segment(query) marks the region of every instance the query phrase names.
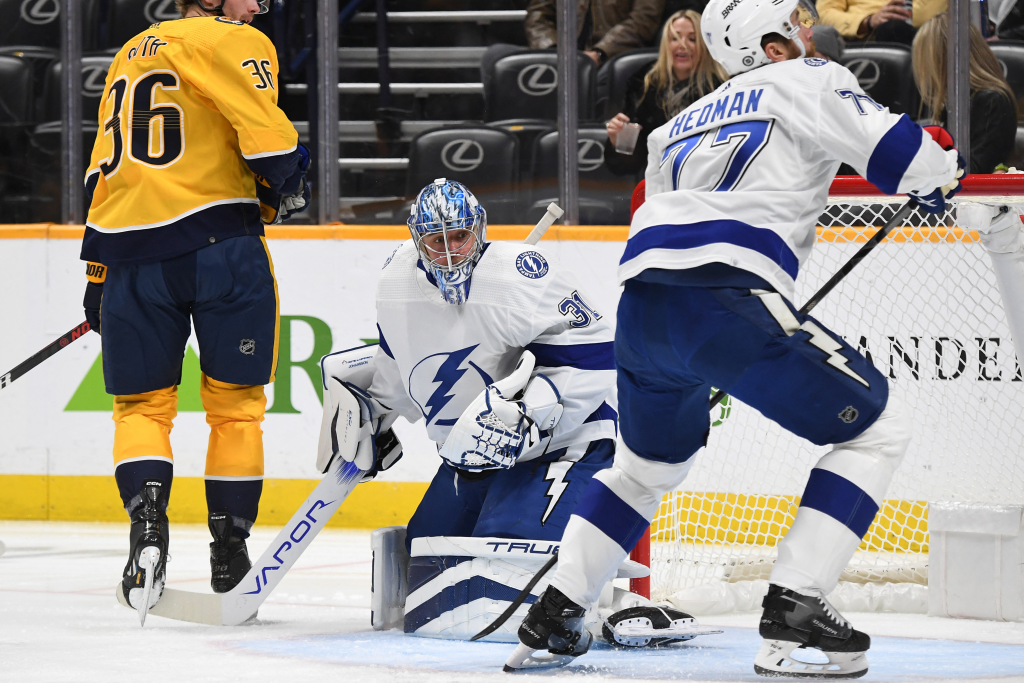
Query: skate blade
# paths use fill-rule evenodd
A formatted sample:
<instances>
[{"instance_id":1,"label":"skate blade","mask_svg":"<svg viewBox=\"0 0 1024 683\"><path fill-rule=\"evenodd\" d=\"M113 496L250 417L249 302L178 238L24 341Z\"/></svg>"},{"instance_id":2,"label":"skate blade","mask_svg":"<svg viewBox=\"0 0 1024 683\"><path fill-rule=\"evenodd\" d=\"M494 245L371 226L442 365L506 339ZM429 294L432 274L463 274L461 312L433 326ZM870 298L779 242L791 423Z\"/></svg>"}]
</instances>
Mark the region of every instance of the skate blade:
<instances>
[{"instance_id":1,"label":"skate blade","mask_svg":"<svg viewBox=\"0 0 1024 683\"><path fill-rule=\"evenodd\" d=\"M758 675L766 677L833 679L849 679L863 677L868 672L868 662L864 652L843 653L818 650L829 659L828 663L809 663L800 661L792 657L790 653L799 648L800 643L776 640L765 640L755 660L754 669Z\"/></svg>"},{"instance_id":2,"label":"skate blade","mask_svg":"<svg viewBox=\"0 0 1024 683\"><path fill-rule=\"evenodd\" d=\"M668 640L685 641L703 635L723 634L723 630L707 629L702 629L694 618L673 620L668 627L659 629L654 627L650 619L645 617L637 617L618 622L614 627L606 618L602 620L604 624L612 634L617 644L627 647L645 647L655 640L663 642Z\"/></svg>"},{"instance_id":3,"label":"skate blade","mask_svg":"<svg viewBox=\"0 0 1024 683\"><path fill-rule=\"evenodd\" d=\"M153 589L155 569L158 564L160 557L160 552L158 548L154 546L148 546L143 549L140 555L139 562L139 568L145 570L145 581L143 592L142 599L137 607L140 621L140 626L144 627L147 614L150 607L150 599Z\"/></svg>"},{"instance_id":4,"label":"skate blade","mask_svg":"<svg viewBox=\"0 0 1024 683\"><path fill-rule=\"evenodd\" d=\"M534 671L557 668L565 666L575 658L568 655L558 655L539 650L535 650L521 643L519 643L504 665L503 672L510 673L530 670ZM535 653L544 653L539 655Z\"/></svg>"}]
</instances>

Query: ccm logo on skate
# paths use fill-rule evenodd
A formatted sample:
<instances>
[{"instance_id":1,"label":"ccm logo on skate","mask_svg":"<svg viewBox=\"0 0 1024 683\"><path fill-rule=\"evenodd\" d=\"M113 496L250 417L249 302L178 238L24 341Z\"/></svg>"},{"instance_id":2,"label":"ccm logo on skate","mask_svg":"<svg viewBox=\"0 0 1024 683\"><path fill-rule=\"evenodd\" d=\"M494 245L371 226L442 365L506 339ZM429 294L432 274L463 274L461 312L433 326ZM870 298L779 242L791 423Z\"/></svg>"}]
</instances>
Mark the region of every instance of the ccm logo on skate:
<instances>
[{"instance_id":1,"label":"ccm logo on skate","mask_svg":"<svg viewBox=\"0 0 1024 683\"><path fill-rule=\"evenodd\" d=\"M484 545L494 546L493 550L495 553L500 552L500 546L509 546L504 552L509 553L519 552L525 554L536 554L549 555L559 551L559 545L555 544L549 544L546 550L536 550L538 544L524 543L488 542Z\"/></svg>"},{"instance_id":2,"label":"ccm logo on skate","mask_svg":"<svg viewBox=\"0 0 1024 683\"><path fill-rule=\"evenodd\" d=\"M293 528L289 535L290 541L285 540L274 554L272 558L278 562L277 566L271 565L263 566L256 576L256 590L244 594L249 595L259 594L269 583L267 572L281 569L285 562L281 557L281 553L293 549L293 544L299 544L313 528L311 524L317 524L318 520L312 516L316 510L325 508L337 501L326 502L316 500L306 512L305 519L301 519Z\"/></svg>"}]
</instances>

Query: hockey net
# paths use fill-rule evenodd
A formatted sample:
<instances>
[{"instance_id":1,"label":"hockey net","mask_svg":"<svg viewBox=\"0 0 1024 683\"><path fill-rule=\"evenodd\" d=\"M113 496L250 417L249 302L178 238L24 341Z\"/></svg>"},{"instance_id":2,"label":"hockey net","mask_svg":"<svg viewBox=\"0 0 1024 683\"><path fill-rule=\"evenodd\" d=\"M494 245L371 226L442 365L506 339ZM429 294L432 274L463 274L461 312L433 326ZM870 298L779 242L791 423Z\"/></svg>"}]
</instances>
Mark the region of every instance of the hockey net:
<instances>
[{"instance_id":1,"label":"hockey net","mask_svg":"<svg viewBox=\"0 0 1024 683\"><path fill-rule=\"evenodd\" d=\"M913 418L913 440L880 511L832 597L838 609L926 611L928 571L928 503L942 501L1024 504L1024 379L1015 357L991 263L976 234L958 228L955 207L941 217L914 212L815 308L813 315L868 356L906 398ZM699 614L759 608L780 541L794 518L809 471L829 447L817 447L785 430L733 398L713 410L711 434L681 489L666 495L651 528L651 597ZM815 249L800 274L795 303L799 307L893 215L907 198L883 196L859 177L836 179L819 226ZM969 177L962 196L977 200L989 195L1024 202L1024 180L1010 176Z\"/></svg>"}]
</instances>

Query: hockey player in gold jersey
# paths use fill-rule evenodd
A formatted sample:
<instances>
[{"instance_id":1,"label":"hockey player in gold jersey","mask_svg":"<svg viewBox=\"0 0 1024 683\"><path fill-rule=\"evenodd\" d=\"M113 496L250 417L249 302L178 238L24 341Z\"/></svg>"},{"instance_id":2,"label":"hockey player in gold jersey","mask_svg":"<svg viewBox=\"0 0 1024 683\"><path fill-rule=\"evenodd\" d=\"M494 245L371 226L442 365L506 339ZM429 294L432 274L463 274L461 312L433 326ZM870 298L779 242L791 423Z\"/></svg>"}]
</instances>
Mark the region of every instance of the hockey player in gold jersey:
<instances>
[{"instance_id":1,"label":"hockey player in gold jersey","mask_svg":"<svg viewBox=\"0 0 1024 683\"><path fill-rule=\"evenodd\" d=\"M310 155L298 142L295 129L278 106L277 56L271 41L247 23L267 9L264 0L176 0L183 19L155 24L125 43L110 67L98 117L101 121L85 182L91 199L81 257L89 263L85 305L88 320L102 336L104 378L107 392L114 395L114 467L121 498L131 519L131 551L121 588L142 619L162 593L168 545L166 509L174 470L170 439L185 348L194 322L202 370L201 397L211 431L206 462L206 493L211 533L212 588L219 593L232 589L250 568L245 542L257 515L264 471L261 424L266 404L263 386L275 378L279 325L277 286L262 224L279 222L305 208L311 194L305 179Z\"/></svg>"}]
</instances>

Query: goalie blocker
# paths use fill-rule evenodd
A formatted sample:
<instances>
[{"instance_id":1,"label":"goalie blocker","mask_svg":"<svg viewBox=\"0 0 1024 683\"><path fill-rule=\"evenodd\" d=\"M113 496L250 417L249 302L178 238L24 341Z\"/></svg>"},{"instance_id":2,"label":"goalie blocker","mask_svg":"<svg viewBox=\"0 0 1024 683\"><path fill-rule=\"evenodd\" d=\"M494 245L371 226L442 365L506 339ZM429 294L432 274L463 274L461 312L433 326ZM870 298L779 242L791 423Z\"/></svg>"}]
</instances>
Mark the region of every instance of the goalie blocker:
<instances>
[{"instance_id":1,"label":"goalie blocker","mask_svg":"<svg viewBox=\"0 0 1024 683\"><path fill-rule=\"evenodd\" d=\"M413 539L411 553L406 552L406 527L394 526L375 530L371 536L373 559L371 603L371 619L374 630L401 628L408 634L426 637L468 640L502 614L537 571L558 551L559 541L482 537L424 537ZM643 597L606 583L597 606L586 615L585 624L592 633L620 646L635 647L660 644L673 640L686 640L705 633L692 617L670 608L657 606ZM524 615L548 585L542 578L512 617L484 639L495 642L518 643L517 631ZM638 578L650 575L649 568L627 559L619 567L616 578Z\"/></svg>"}]
</instances>

